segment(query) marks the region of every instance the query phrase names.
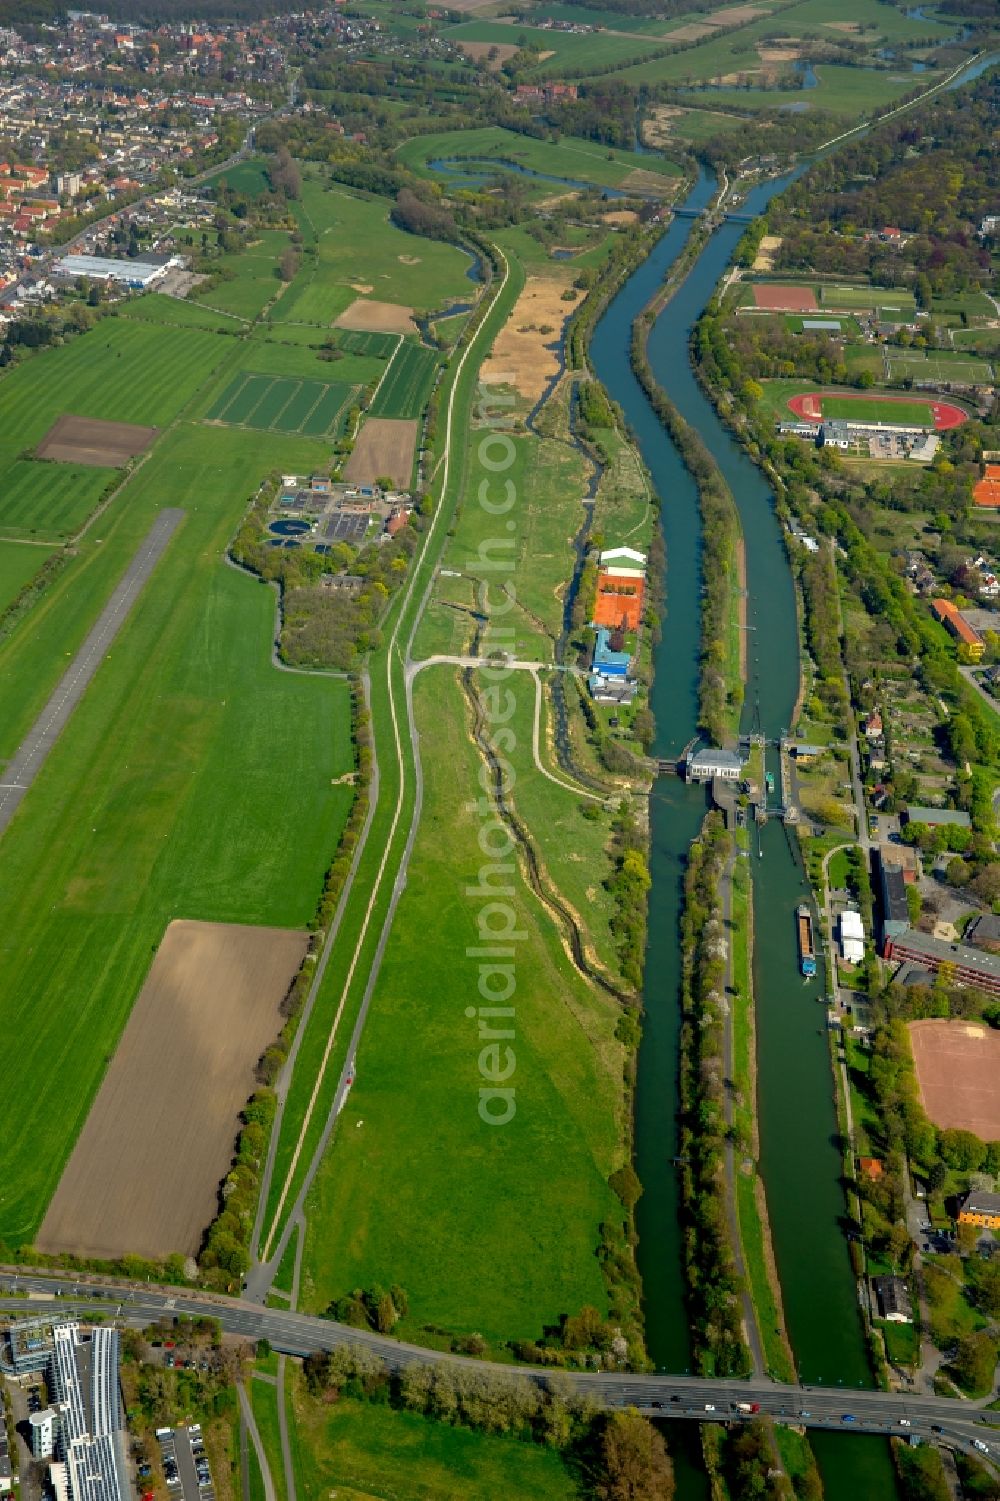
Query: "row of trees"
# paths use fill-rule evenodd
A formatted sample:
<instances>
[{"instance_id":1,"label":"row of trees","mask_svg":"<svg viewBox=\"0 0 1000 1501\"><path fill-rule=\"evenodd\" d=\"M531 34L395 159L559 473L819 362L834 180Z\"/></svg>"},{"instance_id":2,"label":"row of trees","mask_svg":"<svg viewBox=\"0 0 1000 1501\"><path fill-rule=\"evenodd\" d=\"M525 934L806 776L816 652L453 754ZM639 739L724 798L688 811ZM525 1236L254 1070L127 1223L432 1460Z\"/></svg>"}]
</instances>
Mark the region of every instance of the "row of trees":
<instances>
[{"instance_id":1,"label":"row of trees","mask_svg":"<svg viewBox=\"0 0 1000 1501\"><path fill-rule=\"evenodd\" d=\"M733 845L719 813L707 815L699 838L691 847L685 881L681 941L683 960L683 1013L680 1085L681 1115L680 1158L683 1163L684 1242L689 1318L700 1373L744 1377L751 1374L750 1357L742 1335L739 1283L728 1232L727 1217L724 1033L729 1007L726 991L728 949L720 902L720 888Z\"/></svg>"},{"instance_id":2,"label":"row of trees","mask_svg":"<svg viewBox=\"0 0 1000 1501\"><path fill-rule=\"evenodd\" d=\"M308 1392L325 1403L343 1396L392 1407L437 1421L495 1435L505 1435L561 1451L586 1478L588 1491L605 1501L672 1501L674 1493L673 1469L659 1430L633 1411L605 1412L590 1399L577 1393L566 1378L555 1374L533 1381L513 1372L470 1368L442 1362L410 1365L395 1374L376 1352L362 1346L341 1346L331 1352L316 1352L305 1359L304 1368Z\"/></svg>"}]
</instances>

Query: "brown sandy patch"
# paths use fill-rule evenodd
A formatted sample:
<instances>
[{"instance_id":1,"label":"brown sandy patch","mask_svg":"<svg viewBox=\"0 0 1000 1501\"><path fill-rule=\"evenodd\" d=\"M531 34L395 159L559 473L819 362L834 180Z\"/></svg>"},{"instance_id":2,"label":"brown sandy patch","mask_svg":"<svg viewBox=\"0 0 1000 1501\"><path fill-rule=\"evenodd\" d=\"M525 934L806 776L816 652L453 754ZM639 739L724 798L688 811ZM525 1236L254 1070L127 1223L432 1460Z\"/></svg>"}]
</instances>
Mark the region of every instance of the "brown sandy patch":
<instances>
[{"instance_id":1,"label":"brown sandy patch","mask_svg":"<svg viewBox=\"0 0 1000 1501\"><path fill-rule=\"evenodd\" d=\"M421 258L416 256L405 254L400 254L397 258L399 262L408 266L414 266L421 263Z\"/></svg>"},{"instance_id":2,"label":"brown sandy patch","mask_svg":"<svg viewBox=\"0 0 1000 1501\"><path fill-rule=\"evenodd\" d=\"M475 62L487 61L491 70L497 71L511 58L519 52L517 45L509 43L462 41L458 41L457 46L469 59Z\"/></svg>"},{"instance_id":3,"label":"brown sandy patch","mask_svg":"<svg viewBox=\"0 0 1000 1501\"><path fill-rule=\"evenodd\" d=\"M404 333L418 333L412 307L383 302L362 296L352 303L334 322L333 326L351 330Z\"/></svg>"},{"instance_id":4,"label":"brown sandy patch","mask_svg":"<svg viewBox=\"0 0 1000 1501\"><path fill-rule=\"evenodd\" d=\"M373 284L355 281L349 283L352 289L364 295L370 294L374 289Z\"/></svg>"},{"instance_id":5,"label":"brown sandy patch","mask_svg":"<svg viewBox=\"0 0 1000 1501\"><path fill-rule=\"evenodd\" d=\"M802 49L797 46L758 46L757 51L762 63L767 64L781 64L798 60L802 55Z\"/></svg>"},{"instance_id":6,"label":"brown sandy patch","mask_svg":"<svg viewBox=\"0 0 1000 1501\"><path fill-rule=\"evenodd\" d=\"M100 467L122 467L128 460L147 450L158 434L158 428L68 415L62 415L42 438L36 450L37 458Z\"/></svg>"},{"instance_id":7,"label":"brown sandy patch","mask_svg":"<svg viewBox=\"0 0 1000 1501\"><path fill-rule=\"evenodd\" d=\"M983 1024L954 1020L927 1019L911 1022L908 1026L920 1098L928 1118L939 1128L969 1130L985 1141L1000 1141L1000 1032Z\"/></svg>"},{"instance_id":8,"label":"brown sandy patch","mask_svg":"<svg viewBox=\"0 0 1000 1501\"><path fill-rule=\"evenodd\" d=\"M821 24L830 29L834 29L846 33L857 33L860 29L860 23L853 21L842 21L838 22L826 22Z\"/></svg>"},{"instance_id":9,"label":"brown sandy patch","mask_svg":"<svg viewBox=\"0 0 1000 1501\"><path fill-rule=\"evenodd\" d=\"M496 338L490 355L481 368L481 379L488 384L512 384L520 394L533 401L539 399L560 368L558 345L566 321L575 308L577 302L563 301L561 296L570 283L570 275L548 274L544 276L529 276L506 323Z\"/></svg>"},{"instance_id":10,"label":"brown sandy patch","mask_svg":"<svg viewBox=\"0 0 1000 1501\"><path fill-rule=\"evenodd\" d=\"M660 105L651 107L648 116L642 121L642 137L644 144L651 146L659 146L664 144L670 139L673 120L683 115L687 112L679 106L667 105Z\"/></svg>"},{"instance_id":11,"label":"brown sandy patch","mask_svg":"<svg viewBox=\"0 0 1000 1501\"><path fill-rule=\"evenodd\" d=\"M815 295L810 287L771 284L767 285L758 284L753 287L754 302L757 308L773 311L807 312L819 310Z\"/></svg>"},{"instance_id":12,"label":"brown sandy patch","mask_svg":"<svg viewBox=\"0 0 1000 1501\"><path fill-rule=\"evenodd\" d=\"M770 14L770 7L763 7L750 4L743 4L716 11L706 19L714 27L724 27L741 24L755 19Z\"/></svg>"},{"instance_id":13,"label":"brown sandy patch","mask_svg":"<svg viewBox=\"0 0 1000 1501\"><path fill-rule=\"evenodd\" d=\"M660 194L672 196L676 188L676 180L669 179L654 171L645 169L632 169L621 182L620 187L627 192Z\"/></svg>"},{"instance_id":14,"label":"brown sandy patch","mask_svg":"<svg viewBox=\"0 0 1000 1501\"><path fill-rule=\"evenodd\" d=\"M782 236L764 235L761 240L758 251L752 266L753 271L769 271L773 269L775 256L782 242Z\"/></svg>"},{"instance_id":15,"label":"brown sandy patch","mask_svg":"<svg viewBox=\"0 0 1000 1501\"><path fill-rule=\"evenodd\" d=\"M418 429L418 421L368 417L363 424L343 471L343 478L351 483L372 484L381 476L391 477L394 486L401 490L409 490Z\"/></svg>"},{"instance_id":16,"label":"brown sandy patch","mask_svg":"<svg viewBox=\"0 0 1000 1501\"><path fill-rule=\"evenodd\" d=\"M723 86L729 86L738 85L747 78L754 78L763 75L764 70L760 68L748 68L740 71L719 75L713 82Z\"/></svg>"},{"instance_id":17,"label":"brown sandy patch","mask_svg":"<svg viewBox=\"0 0 1000 1501\"><path fill-rule=\"evenodd\" d=\"M630 210L618 210L608 212L602 215L603 222L614 225L630 225L636 223L639 217L636 211Z\"/></svg>"},{"instance_id":18,"label":"brown sandy patch","mask_svg":"<svg viewBox=\"0 0 1000 1501\"><path fill-rule=\"evenodd\" d=\"M688 23L666 34L661 40L666 43L697 41L713 33L716 29L715 25L707 22Z\"/></svg>"},{"instance_id":19,"label":"brown sandy patch","mask_svg":"<svg viewBox=\"0 0 1000 1501\"><path fill-rule=\"evenodd\" d=\"M307 949L307 934L285 930L181 920L170 923L43 1222L38 1249L111 1259L130 1253L156 1258L175 1252L193 1255L217 1209L219 1185L230 1167L240 1110L253 1090L255 1063L280 1030L280 1005Z\"/></svg>"}]
</instances>

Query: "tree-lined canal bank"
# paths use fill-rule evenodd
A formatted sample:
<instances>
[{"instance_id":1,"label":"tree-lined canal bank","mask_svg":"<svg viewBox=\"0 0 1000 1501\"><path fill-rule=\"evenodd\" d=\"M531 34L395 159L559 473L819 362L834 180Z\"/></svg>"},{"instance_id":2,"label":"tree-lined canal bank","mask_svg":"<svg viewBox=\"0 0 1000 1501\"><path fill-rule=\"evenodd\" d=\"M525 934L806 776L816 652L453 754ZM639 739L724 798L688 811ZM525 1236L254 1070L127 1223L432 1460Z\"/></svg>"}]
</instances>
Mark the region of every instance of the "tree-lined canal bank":
<instances>
[{"instance_id":1,"label":"tree-lined canal bank","mask_svg":"<svg viewBox=\"0 0 1000 1501\"><path fill-rule=\"evenodd\" d=\"M798 969L793 910L808 892L796 846L779 822L770 823L753 853L760 1158L790 1339L804 1383L862 1385L870 1383L862 1322L843 1228L846 1209L821 985L804 986ZM685 1310L676 1124L680 994L679 914L684 865L705 811L704 793L675 779L660 779L651 798L651 893L645 993L646 1013L636 1092L636 1166L645 1191L638 1205L639 1263L644 1282L647 1346L657 1366L684 1370L692 1357ZM687 352L690 332L728 265L744 225L724 224L712 235L649 333L648 362L663 391L711 451L736 501L745 538L749 643L743 726L774 738L789 726L799 688L798 627L791 571L769 483L729 436L695 379ZM700 515L697 489L629 366L631 326L682 252L697 221L677 218L608 306L594 331L589 353L593 369L625 412L659 495L668 566L652 704L657 726L654 756L675 756L696 731L701 585ZM825 1445L821 1461L828 1497L895 1492L888 1448L878 1440L850 1440L861 1447L849 1458L845 1443ZM789 178L757 188L747 199L746 210L758 214ZM683 207L698 210L712 198L714 183L703 175Z\"/></svg>"}]
</instances>

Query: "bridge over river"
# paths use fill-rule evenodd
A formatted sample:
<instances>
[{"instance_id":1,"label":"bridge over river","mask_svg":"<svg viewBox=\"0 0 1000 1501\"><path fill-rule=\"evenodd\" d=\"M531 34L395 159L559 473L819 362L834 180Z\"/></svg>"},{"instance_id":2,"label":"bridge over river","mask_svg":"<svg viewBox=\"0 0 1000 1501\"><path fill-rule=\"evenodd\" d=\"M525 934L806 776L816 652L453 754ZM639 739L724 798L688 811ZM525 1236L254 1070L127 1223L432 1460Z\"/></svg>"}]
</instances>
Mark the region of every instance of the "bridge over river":
<instances>
[{"instance_id":1,"label":"bridge over river","mask_svg":"<svg viewBox=\"0 0 1000 1501\"><path fill-rule=\"evenodd\" d=\"M784 1384L759 1379L743 1382L657 1372L566 1372L573 1386L607 1407L634 1407L646 1414L701 1422L742 1422L758 1412L808 1428L934 1438L969 1452L984 1444L994 1465L1000 1455L1000 1416L972 1402L881 1391ZM345 1345L361 1345L381 1356L393 1371L426 1362L437 1362L496 1375L507 1373L544 1384L546 1372L524 1367L514 1368L435 1351L317 1317L191 1290L87 1274L77 1279L6 1268L0 1274L0 1291L9 1314L59 1319L99 1313L136 1326L183 1315L216 1317L225 1331L252 1341L266 1339L277 1352L299 1357Z\"/></svg>"}]
</instances>

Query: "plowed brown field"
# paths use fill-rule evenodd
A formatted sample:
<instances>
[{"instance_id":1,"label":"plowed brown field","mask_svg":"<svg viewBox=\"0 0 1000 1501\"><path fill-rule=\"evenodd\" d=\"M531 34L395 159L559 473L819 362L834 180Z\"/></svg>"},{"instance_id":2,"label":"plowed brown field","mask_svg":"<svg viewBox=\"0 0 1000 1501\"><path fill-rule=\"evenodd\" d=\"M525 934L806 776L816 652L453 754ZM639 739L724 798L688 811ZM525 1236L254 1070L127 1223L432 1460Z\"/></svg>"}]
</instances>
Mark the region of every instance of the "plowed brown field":
<instances>
[{"instance_id":1,"label":"plowed brown field","mask_svg":"<svg viewBox=\"0 0 1000 1501\"><path fill-rule=\"evenodd\" d=\"M193 1255L217 1210L217 1191L231 1161L240 1110L253 1090L255 1063L280 1030L279 1006L306 951L307 935L287 930L176 920L170 924L44 1220L37 1243L40 1250L111 1259L130 1253L156 1258L175 1252Z\"/></svg>"},{"instance_id":2,"label":"plowed brown field","mask_svg":"<svg viewBox=\"0 0 1000 1501\"><path fill-rule=\"evenodd\" d=\"M68 415L62 415L40 442L36 451L39 458L94 466L121 467L131 458L145 451L157 436L158 428Z\"/></svg>"}]
</instances>

